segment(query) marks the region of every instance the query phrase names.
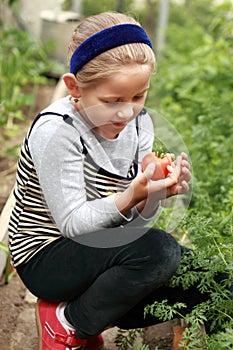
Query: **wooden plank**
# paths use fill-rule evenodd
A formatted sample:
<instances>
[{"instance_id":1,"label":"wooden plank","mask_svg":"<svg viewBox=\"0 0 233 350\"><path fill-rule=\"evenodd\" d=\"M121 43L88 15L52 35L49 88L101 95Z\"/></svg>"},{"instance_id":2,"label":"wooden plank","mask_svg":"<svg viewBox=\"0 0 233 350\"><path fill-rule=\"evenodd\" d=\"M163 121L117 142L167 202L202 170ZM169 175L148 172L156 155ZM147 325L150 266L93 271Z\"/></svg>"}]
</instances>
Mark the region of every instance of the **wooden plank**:
<instances>
[{"instance_id":1,"label":"wooden plank","mask_svg":"<svg viewBox=\"0 0 233 350\"><path fill-rule=\"evenodd\" d=\"M12 190L4 207L1 214L0 219L0 242L7 244L8 244L8 229L9 219L13 208L15 203L15 199L13 194L13 190ZM5 252L1 249L0 250L0 277L1 277L5 268L6 263L6 259L7 257Z\"/></svg>"}]
</instances>

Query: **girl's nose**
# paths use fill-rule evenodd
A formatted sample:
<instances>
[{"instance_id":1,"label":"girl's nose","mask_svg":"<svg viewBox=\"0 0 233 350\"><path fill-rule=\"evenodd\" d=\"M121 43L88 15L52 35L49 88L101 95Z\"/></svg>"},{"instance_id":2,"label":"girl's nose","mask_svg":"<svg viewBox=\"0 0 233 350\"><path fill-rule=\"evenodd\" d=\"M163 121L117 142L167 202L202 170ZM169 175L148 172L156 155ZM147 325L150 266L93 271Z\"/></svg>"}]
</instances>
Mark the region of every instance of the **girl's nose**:
<instances>
[{"instance_id":1,"label":"girl's nose","mask_svg":"<svg viewBox=\"0 0 233 350\"><path fill-rule=\"evenodd\" d=\"M123 108L122 109L122 110L117 112L117 116L120 118L125 119L132 117L134 113L133 108L132 106L128 106Z\"/></svg>"}]
</instances>

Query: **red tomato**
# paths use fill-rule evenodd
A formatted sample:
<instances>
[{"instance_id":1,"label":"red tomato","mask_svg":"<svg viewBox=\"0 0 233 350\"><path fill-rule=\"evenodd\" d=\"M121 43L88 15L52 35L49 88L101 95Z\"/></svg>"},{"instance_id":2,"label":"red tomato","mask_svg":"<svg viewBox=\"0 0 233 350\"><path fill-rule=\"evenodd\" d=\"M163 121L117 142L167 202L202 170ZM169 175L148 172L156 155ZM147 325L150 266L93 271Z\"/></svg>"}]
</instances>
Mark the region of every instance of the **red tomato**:
<instances>
[{"instance_id":1,"label":"red tomato","mask_svg":"<svg viewBox=\"0 0 233 350\"><path fill-rule=\"evenodd\" d=\"M157 157L155 154L155 152L151 152L143 157L141 167L142 173L145 170L149 163L155 163L156 165L156 167L153 175L151 179L154 180L158 180L167 177L168 173L169 173L166 166L171 165L171 157L168 155L162 158Z\"/></svg>"}]
</instances>

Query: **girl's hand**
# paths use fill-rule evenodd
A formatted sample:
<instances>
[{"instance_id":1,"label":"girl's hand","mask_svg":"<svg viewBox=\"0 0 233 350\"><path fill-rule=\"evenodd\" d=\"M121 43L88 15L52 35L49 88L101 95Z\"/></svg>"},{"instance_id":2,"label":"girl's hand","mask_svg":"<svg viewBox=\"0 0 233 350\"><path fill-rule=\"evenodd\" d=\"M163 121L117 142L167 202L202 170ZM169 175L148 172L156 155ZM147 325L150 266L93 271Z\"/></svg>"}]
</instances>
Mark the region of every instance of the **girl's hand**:
<instances>
[{"instance_id":1,"label":"girl's hand","mask_svg":"<svg viewBox=\"0 0 233 350\"><path fill-rule=\"evenodd\" d=\"M171 165L166 166L169 171L167 177L164 179L153 181L155 180L151 180L153 173L155 169L155 165L152 163L149 164L143 174L147 176L143 178L141 174L137 179L142 186L143 182L147 187L148 192L147 197L149 198L153 198L158 200L167 198L178 194L182 194L188 191L189 187L188 183L191 178L190 166L187 154L183 152L176 158L178 159L174 160L174 155L170 154L172 160ZM138 185L137 191L140 187Z\"/></svg>"},{"instance_id":2,"label":"girl's hand","mask_svg":"<svg viewBox=\"0 0 233 350\"><path fill-rule=\"evenodd\" d=\"M143 210L146 203L151 202L157 202L162 199L166 198L167 191L178 183L178 178L179 180L181 165L180 167L181 158L178 157L176 161L168 168L169 172L168 176L164 179L158 180L155 181L151 179L153 175L156 165L153 163L148 164L144 172L142 173L133 180L128 188L124 191L116 195L115 200L116 205L119 211L124 215L132 208L137 205L139 211Z\"/></svg>"},{"instance_id":3,"label":"girl's hand","mask_svg":"<svg viewBox=\"0 0 233 350\"><path fill-rule=\"evenodd\" d=\"M119 211L124 215L131 209L136 205L141 212L147 203L157 203L161 200L175 195L187 192L189 188L188 183L191 179L190 166L188 160L188 156L182 152L180 156L178 156L176 160L172 162L171 166L168 166L169 173L165 179L155 181L151 179L153 175L156 165L153 163L148 164L148 165L144 172L142 173L133 180L128 188L124 191L116 195L115 200L116 205Z\"/></svg>"},{"instance_id":4,"label":"girl's hand","mask_svg":"<svg viewBox=\"0 0 233 350\"><path fill-rule=\"evenodd\" d=\"M179 165L180 169L177 183L172 185L173 186L168 187L166 196L167 198L175 195L180 194L186 193L189 189L189 185L188 183L191 179L190 165L188 159L188 157L186 153L182 152L180 156L173 162L176 166L179 162Z\"/></svg>"}]
</instances>

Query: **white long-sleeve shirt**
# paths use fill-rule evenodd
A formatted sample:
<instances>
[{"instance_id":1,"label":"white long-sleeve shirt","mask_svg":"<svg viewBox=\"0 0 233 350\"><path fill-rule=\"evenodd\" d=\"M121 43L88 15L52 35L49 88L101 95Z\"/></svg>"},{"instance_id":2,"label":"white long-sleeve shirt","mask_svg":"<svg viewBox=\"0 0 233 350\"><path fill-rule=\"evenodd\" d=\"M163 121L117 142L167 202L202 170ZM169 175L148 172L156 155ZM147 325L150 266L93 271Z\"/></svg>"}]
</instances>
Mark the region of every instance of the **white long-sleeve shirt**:
<instances>
[{"instance_id":1,"label":"white long-sleeve shirt","mask_svg":"<svg viewBox=\"0 0 233 350\"><path fill-rule=\"evenodd\" d=\"M91 130L88 124L76 110L67 96L57 101L42 111L42 115L33 126L24 143L19 164L15 194L16 198L16 206L13 211L9 227L10 235L10 245L14 263L18 265L28 260L38 251L48 244L62 235L73 239L77 236L110 227L116 227L127 224L133 220L138 214L135 207L125 216L121 214L115 204L115 193L127 186L132 179L138 174L137 165L140 173L140 163L144 155L151 151L154 138L154 128L150 116L143 110L136 119L128 123L124 130L113 140L108 140ZM100 190L96 193L92 193L92 189L96 186Z\"/></svg>"}]
</instances>

